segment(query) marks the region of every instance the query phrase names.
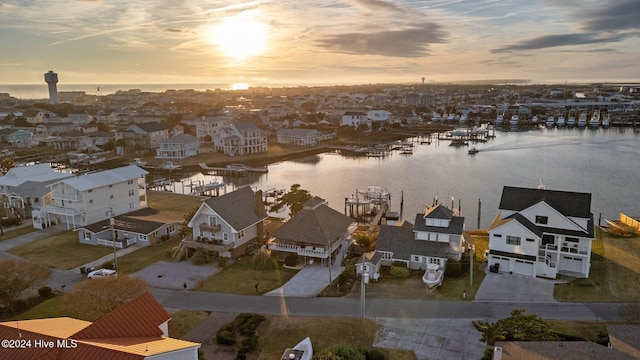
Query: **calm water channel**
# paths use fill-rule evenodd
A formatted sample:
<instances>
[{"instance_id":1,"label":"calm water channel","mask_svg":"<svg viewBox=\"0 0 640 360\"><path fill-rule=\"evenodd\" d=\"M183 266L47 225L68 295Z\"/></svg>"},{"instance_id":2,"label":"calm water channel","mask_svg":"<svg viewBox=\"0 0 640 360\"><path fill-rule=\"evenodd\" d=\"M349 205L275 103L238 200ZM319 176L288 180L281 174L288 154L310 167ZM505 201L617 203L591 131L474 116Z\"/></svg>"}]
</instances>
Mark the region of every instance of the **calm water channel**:
<instances>
[{"instance_id":1,"label":"calm water channel","mask_svg":"<svg viewBox=\"0 0 640 360\"><path fill-rule=\"evenodd\" d=\"M328 200L331 207L343 213L345 197L371 185L387 188L392 195L392 210L399 211L401 194L404 194L403 219L414 223L416 213L420 211L437 196L441 203L451 204L452 196L456 207L461 203L462 213L466 218L466 229L475 229L478 225L478 201L482 201L480 227L487 227L497 212L503 186L536 187L541 183L548 189L592 193L592 210L596 223L601 212L603 218L617 218L619 211L632 216L640 215L640 134L630 129L536 129L519 132L496 132L496 138L475 145L481 152L469 156L466 146L451 146L449 141L435 141L428 145L415 145L413 155L403 155L397 152L386 158L348 157L333 153L327 153L312 157L272 164L267 174L253 174L244 178L222 178L229 192L240 186L249 185L256 189L289 189L292 184L299 184L313 194ZM191 188L185 185L194 182L209 183L214 177L197 174L172 185L175 192L189 193Z\"/></svg>"}]
</instances>

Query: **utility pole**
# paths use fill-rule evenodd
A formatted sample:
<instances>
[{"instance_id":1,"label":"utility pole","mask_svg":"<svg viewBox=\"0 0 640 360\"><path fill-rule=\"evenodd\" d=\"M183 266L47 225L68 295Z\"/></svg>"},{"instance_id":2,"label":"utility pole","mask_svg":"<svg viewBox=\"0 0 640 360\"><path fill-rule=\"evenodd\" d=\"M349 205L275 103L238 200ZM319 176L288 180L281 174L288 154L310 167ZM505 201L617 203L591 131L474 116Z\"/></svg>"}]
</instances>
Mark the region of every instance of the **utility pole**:
<instances>
[{"instance_id":1,"label":"utility pole","mask_svg":"<svg viewBox=\"0 0 640 360\"><path fill-rule=\"evenodd\" d=\"M110 219L110 225L112 237L113 250L114 260L114 271L117 267L117 263L116 246L115 244L116 242L115 220L112 212L112 216Z\"/></svg>"},{"instance_id":2,"label":"utility pole","mask_svg":"<svg viewBox=\"0 0 640 360\"><path fill-rule=\"evenodd\" d=\"M475 250L475 245L472 244L470 247L470 286L472 289L473 285L473 261Z\"/></svg>"}]
</instances>

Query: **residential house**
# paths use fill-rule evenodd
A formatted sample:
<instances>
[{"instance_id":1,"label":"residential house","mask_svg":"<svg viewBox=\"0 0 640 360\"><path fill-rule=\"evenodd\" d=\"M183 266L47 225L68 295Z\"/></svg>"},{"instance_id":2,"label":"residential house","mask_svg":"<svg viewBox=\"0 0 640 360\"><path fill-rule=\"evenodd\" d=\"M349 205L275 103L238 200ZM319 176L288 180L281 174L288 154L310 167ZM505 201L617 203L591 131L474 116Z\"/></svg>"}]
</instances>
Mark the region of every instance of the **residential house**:
<instances>
[{"instance_id":1,"label":"residential house","mask_svg":"<svg viewBox=\"0 0 640 360\"><path fill-rule=\"evenodd\" d=\"M390 123L391 113L385 110L372 110L367 113L367 117L369 121L374 122L383 123Z\"/></svg>"},{"instance_id":2,"label":"residential house","mask_svg":"<svg viewBox=\"0 0 640 360\"><path fill-rule=\"evenodd\" d=\"M262 191L255 192L247 186L226 194L205 200L187 225L193 229L193 238L191 244L184 243L190 247L202 247L218 253L221 257L236 258L245 254L250 243L254 242L261 243L264 236L264 221L268 218L262 200Z\"/></svg>"},{"instance_id":3,"label":"residential house","mask_svg":"<svg viewBox=\"0 0 640 360\"><path fill-rule=\"evenodd\" d=\"M76 125L75 129L79 131L81 131L86 134L93 134L99 132L99 128L97 124L93 123L94 124L90 124Z\"/></svg>"},{"instance_id":4,"label":"residential house","mask_svg":"<svg viewBox=\"0 0 640 360\"><path fill-rule=\"evenodd\" d=\"M101 245L109 247L125 248L134 244L138 244L143 246L156 245L165 241L179 233L179 224L184 219L180 218L167 219L167 217L159 214L155 209L145 208L118 216L91 224L78 229L79 243L95 245Z\"/></svg>"},{"instance_id":5,"label":"residential house","mask_svg":"<svg viewBox=\"0 0 640 360\"><path fill-rule=\"evenodd\" d=\"M222 133L222 129L228 126L231 122L231 118L219 116L215 117L204 117L204 116L198 119L197 119L195 124L196 128L196 136L198 140L199 151L206 146L202 146L208 144L209 144Z\"/></svg>"},{"instance_id":6,"label":"residential house","mask_svg":"<svg viewBox=\"0 0 640 360\"><path fill-rule=\"evenodd\" d=\"M14 146L18 146L29 145L33 136L33 132L26 130L22 129L10 128L0 129L0 138L3 142L8 143Z\"/></svg>"},{"instance_id":7,"label":"residential house","mask_svg":"<svg viewBox=\"0 0 640 360\"><path fill-rule=\"evenodd\" d=\"M57 123L42 123L38 124L35 128L35 135L44 136L57 135L62 133L69 132L75 130L76 125L70 122L61 122Z\"/></svg>"},{"instance_id":8,"label":"residential house","mask_svg":"<svg viewBox=\"0 0 640 360\"><path fill-rule=\"evenodd\" d=\"M145 176L148 172L134 165L122 167L63 179L49 185L53 204L45 206L38 211L32 211L33 227L40 229L49 226L53 223L66 223L68 228L77 228L142 208L147 207L146 184Z\"/></svg>"},{"instance_id":9,"label":"residential house","mask_svg":"<svg viewBox=\"0 0 640 360\"><path fill-rule=\"evenodd\" d=\"M197 138L188 134L181 134L162 141L160 143L160 147L156 149L156 154L155 158L164 159L183 159L188 157L197 155Z\"/></svg>"},{"instance_id":10,"label":"residential house","mask_svg":"<svg viewBox=\"0 0 640 360\"><path fill-rule=\"evenodd\" d=\"M127 153L147 152L150 150L160 147L161 141L168 139L169 135L168 126L155 122L149 122L147 123L135 124L128 127L123 131L116 131L117 153L120 155Z\"/></svg>"},{"instance_id":11,"label":"residential house","mask_svg":"<svg viewBox=\"0 0 640 360\"><path fill-rule=\"evenodd\" d=\"M69 113L68 116L68 120L78 126L90 124L89 123L94 120L94 118L87 112L80 112L78 113Z\"/></svg>"},{"instance_id":12,"label":"residential house","mask_svg":"<svg viewBox=\"0 0 640 360\"><path fill-rule=\"evenodd\" d=\"M370 122L368 118L368 114L364 112L356 111L346 111L342 116L340 126L349 126L357 128L361 125L365 125L370 126Z\"/></svg>"},{"instance_id":13,"label":"residential house","mask_svg":"<svg viewBox=\"0 0 640 360\"><path fill-rule=\"evenodd\" d=\"M310 146L317 145L320 140L321 135L322 135L320 131L311 129L281 129L277 131L277 140L278 144L286 144L302 146Z\"/></svg>"},{"instance_id":14,"label":"residential house","mask_svg":"<svg viewBox=\"0 0 640 360\"><path fill-rule=\"evenodd\" d=\"M54 119L58 118L58 115L50 111L37 109L29 109L24 111L23 115L28 123L33 124L39 124L44 123L53 122Z\"/></svg>"},{"instance_id":15,"label":"residential house","mask_svg":"<svg viewBox=\"0 0 640 360\"><path fill-rule=\"evenodd\" d=\"M269 249L278 253L278 259L283 260L292 253L303 258L305 263L310 263L316 260L322 262L326 267L329 263L332 265L336 264L340 265L351 243L351 236L358 226L353 219L329 207L324 199L315 196L303 204L303 209L294 215L280 227L271 234L267 245Z\"/></svg>"},{"instance_id":16,"label":"residential house","mask_svg":"<svg viewBox=\"0 0 640 360\"><path fill-rule=\"evenodd\" d=\"M591 193L584 193L526 188L510 187L504 186L498 213L489 229L489 245L488 264L493 271L534 277L538 276L555 279L560 274L585 278L589 276L591 252L591 243L594 237L594 224L591 209Z\"/></svg>"},{"instance_id":17,"label":"residential house","mask_svg":"<svg viewBox=\"0 0 640 360\"><path fill-rule=\"evenodd\" d=\"M68 317L35 319L29 320L0 322L0 337L22 342L31 346L8 348L2 348L2 357L6 359L22 360L37 359L66 359L70 360L91 359L164 360L197 360L200 344L168 337L168 322L171 318L170 314L158 303L150 293L146 292L93 322ZM50 346L38 346L44 344Z\"/></svg>"},{"instance_id":18,"label":"residential house","mask_svg":"<svg viewBox=\"0 0 640 360\"><path fill-rule=\"evenodd\" d=\"M235 122L224 128L218 136L213 138L214 151L221 152L229 156L242 155L267 152L267 140L262 131L250 123L244 122Z\"/></svg>"},{"instance_id":19,"label":"residential house","mask_svg":"<svg viewBox=\"0 0 640 360\"><path fill-rule=\"evenodd\" d=\"M457 261L461 260L462 254L467 251L469 243L463 238L464 222L464 217L459 216L459 211L450 209L443 205L436 202L431 206L426 207L424 212L416 214L414 229L416 240L425 240L445 243L449 245L449 258Z\"/></svg>"},{"instance_id":20,"label":"residential house","mask_svg":"<svg viewBox=\"0 0 640 360\"><path fill-rule=\"evenodd\" d=\"M18 166L9 170L4 176L0 177L0 195L2 195L4 207L10 210L11 213L26 218L31 216L31 211L53 203L50 194L49 184L75 175L54 171L49 164L44 163L27 166Z\"/></svg>"},{"instance_id":21,"label":"residential house","mask_svg":"<svg viewBox=\"0 0 640 360\"><path fill-rule=\"evenodd\" d=\"M92 133L89 135L93 144L97 146L102 147L111 141L115 142L115 132L105 131L98 131L100 132Z\"/></svg>"}]
</instances>

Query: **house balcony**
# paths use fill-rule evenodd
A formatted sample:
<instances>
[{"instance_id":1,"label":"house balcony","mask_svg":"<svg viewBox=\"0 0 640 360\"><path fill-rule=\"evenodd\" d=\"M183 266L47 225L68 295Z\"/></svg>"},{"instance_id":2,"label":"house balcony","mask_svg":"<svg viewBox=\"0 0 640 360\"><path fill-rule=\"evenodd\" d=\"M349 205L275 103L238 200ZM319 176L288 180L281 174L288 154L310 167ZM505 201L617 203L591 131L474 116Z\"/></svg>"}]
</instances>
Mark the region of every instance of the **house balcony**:
<instances>
[{"instance_id":1,"label":"house balcony","mask_svg":"<svg viewBox=\"0 0 640 360\"><path fill-rule=\"evenodd\" d=\"M219 225L211 226L205 223L201 223L203 224L200 224L199 229L201 234L204 232L209 232L213 234L214 233L221 231L221 225Z\"/></svg>"},{"instance_id":2,"label":"house balcony","mask_svg":"<svg viewBox=\"0 0 640 360\"><path fill-rule=\"evenodd\" d=\"M113 241L109 239L104 239L98 238L98 240L97 244L109 247L114 247L118 249L120 249L128 247L136 243L138 241L134 238L130 238Z\"/></svg>"},{"instance_id":3,"label":"house balcony","mask_svg":"<svg viewBox=\"0 0 640 360\"><path fill-rule=\"evenodd\" d=\"M77 201L79 201L82 199L76 194L64 194L60 192L52 192L51 195L52 199L57 200Z\"/></svg>"},{"instance_id":4,"label":"house balcony","mask_svg":"<svg viewBox=\"0 0 640 360\"><path fill-rule=\"evenodd\" d=\"M272 242L268 244L268 249L277 251L281 251L286 252L295 253L301 256L320 258L328 258L328 252L323 248L319 248L311 246L304 246L306 247L295 245L283 244Z\"/></svg>"},{"instance_id":5,"label":"house balcony","mask_svg":"<svg viewBox=\"0 0 640 360\"><path fill-rule=\"evenodd\" d=\"M202 237L194 239L192 236L190 236L183 239L182 242L183 246L193 249L201 248L208 251L221 253L229 251L234 248L234 243L230 241L226 242L222 240L207 238L202 238Z\"/></svg>"},{"instance_id":6,"label":"house balcony","mask_svg":"<svg viewBox=\"0 0 640 360\"><path fill-rule=\"evenodd\" d=\"M563 253L567 253L583 255L588 255L588 248L580 247L576 244L568 243L563 243L561 249L560 247L560 251Z\"/></svg>"}]
</instances>

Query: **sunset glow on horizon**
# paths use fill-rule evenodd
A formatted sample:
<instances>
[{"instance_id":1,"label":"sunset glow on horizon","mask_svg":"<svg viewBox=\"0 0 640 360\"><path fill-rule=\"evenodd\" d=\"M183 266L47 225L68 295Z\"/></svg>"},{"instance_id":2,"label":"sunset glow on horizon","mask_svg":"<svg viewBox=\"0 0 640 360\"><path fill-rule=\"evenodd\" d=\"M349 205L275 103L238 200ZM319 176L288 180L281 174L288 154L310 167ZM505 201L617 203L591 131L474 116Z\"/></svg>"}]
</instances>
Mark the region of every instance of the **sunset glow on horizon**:
<instances>
[{"instance_id":1,"label":"sunset glow on horizon","mask_svg":"<svg viewBox=\"0 0 640 360\"><path fill-rule=\"evenodd\" d=\"M203 83L296 84L330 83L337 84L412 82L454 82L471 80L526 79L532 82L640 82L640 73L636 60L640 54L640 4L635 0L524 0L502 1L486 0L434 1L390 0L353 0L280 2L269 0L168 1L146 2L117 0L111 1L66 1L32 2L9 0L0 3L0 47L0 83L13 84L41 83L44 72L53 70L60 74L61 83Z\"/></svg>"}]
</instances>

